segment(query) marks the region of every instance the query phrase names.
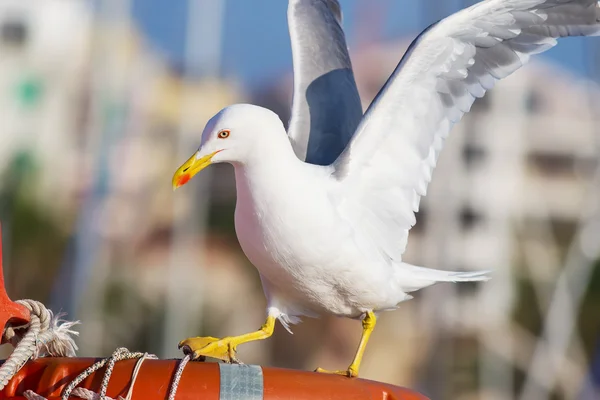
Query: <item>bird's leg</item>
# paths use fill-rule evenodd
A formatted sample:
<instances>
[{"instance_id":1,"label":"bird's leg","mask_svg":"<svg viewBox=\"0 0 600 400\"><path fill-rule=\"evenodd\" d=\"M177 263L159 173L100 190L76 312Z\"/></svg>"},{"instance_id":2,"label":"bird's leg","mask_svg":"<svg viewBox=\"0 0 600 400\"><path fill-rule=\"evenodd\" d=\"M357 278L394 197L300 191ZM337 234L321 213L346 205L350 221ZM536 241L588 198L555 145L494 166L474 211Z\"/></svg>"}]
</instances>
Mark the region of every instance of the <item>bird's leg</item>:
<instances>
[{"instance_id":1,"label":"bird's leg","mask_svg":"<svg viewBox=\"0 0 600 400\"><path fill-rule=\"evenodd\" d=\"M349 377L354 377L358 376L359 368L370 336L376 325L376 316L372 311L368 311L362 322L363 331L357 351L353 360L347 370L333 371L328 371L320 368L316 368L316 372L331 373L348 376Z\"/></svg>"},{"instance_id":2,"label":"bird's leg","mask_svg":"<svg viewBox=\"0 0 600 400\"><path fill-rule=\"evenodd\" d=\"M247 342L265 339L269 337L273 334L275 323L275 317L269 315L267 320L258 331L253 332L238 336L230 337L226 337L221 339L212 337L198 337L186 339L180 342L178 347L183 349L185 353L192 355L192 359L197 359L203 356L219 359L229 362L238 362L235 356L237 346Z\"/></svg>"}]
</instances>

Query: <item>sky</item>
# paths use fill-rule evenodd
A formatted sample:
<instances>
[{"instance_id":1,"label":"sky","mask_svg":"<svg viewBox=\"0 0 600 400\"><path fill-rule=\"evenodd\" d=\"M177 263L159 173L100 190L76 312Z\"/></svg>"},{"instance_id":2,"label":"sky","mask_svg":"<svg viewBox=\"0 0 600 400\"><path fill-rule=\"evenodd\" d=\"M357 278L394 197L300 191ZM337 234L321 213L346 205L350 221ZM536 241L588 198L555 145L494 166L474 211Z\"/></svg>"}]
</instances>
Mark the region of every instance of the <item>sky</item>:
<instances>
[{"instance_id":1,"label":"sky","mask_svg":"<svg viewBox=\"0 0 600 400\"><path fill-rule=\"evenodd\" d=\"M270 79L291 69L292 61L287 22L287 0L133 0L133 18L153 48L166 57L173 64L181 66L185 59L185 53L188 1L214 2L224 1L224 7L222 29L214 28L214 35L210 34L210 26L207 34L198 39L194 38L193 46L203 46L207 40L218 40L220 32L222 43L220 61L222 74L240 81L249 88L255 88L267 83ZM344 16L344 27L347 37L348 44L351 49L366 35L372 35L387 40L398 38L413 38L430 24L475 2L467 0L340 0ZM540 56L564 67L577 74L589 75L588 60L591 54L599 54L589 49L599 48L596 38L568 38L560 41L558 46ZM368 26L366 20L374 21ZM368 15L376 18L367 20ZM403 54L398 54L399 61Z\"/></svg>"}]
</instances>

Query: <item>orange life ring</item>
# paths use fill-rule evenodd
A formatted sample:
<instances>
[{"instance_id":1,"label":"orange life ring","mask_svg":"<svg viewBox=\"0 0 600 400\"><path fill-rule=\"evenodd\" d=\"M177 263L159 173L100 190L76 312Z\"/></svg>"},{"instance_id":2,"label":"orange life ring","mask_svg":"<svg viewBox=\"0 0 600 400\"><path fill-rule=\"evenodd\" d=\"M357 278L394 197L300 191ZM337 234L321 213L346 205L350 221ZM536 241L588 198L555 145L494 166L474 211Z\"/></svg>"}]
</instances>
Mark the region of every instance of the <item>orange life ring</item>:
<instances>
[{"instance_id":1,"label":"orange life ring","mask_svg":"<svg viewBox=\"0 0 600 400\"><path fill-rule=\"evenodd\" d=\"M423 395L404 388L362 379L310 372L245 365L197 362L190 362L186 366L178 386L177 395L178 400L262 399L267 400L295 399L300 400L331 399L357 400L370 399L409 400L427 400ZM97 360L90 358L44 358L29 362L17 373L0 394L0 399L13 400L25 400L23 393L29 389L50 400L60 399L62 391L73 379ZM166 399L178 364L178 360L160 360L148 359L143 362L132 391L132 400L141 400ZM114 399L127 394L136 360L124 360L116 363L108 386L107 395ZM79 386L86 388L98 393L105 370L104 366L86 378Z\"/></svg>"}]
</instances>

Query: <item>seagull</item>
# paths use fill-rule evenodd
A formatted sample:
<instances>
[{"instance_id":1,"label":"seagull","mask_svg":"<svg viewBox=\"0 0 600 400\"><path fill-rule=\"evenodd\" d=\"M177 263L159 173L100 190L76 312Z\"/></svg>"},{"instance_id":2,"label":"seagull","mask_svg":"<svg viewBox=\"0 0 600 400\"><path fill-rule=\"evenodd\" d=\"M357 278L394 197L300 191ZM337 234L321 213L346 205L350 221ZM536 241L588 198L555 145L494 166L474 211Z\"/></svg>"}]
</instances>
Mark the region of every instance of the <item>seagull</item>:
<instances>
[{"instance_id":1,"label":"seagull","mask_svg":"<svg viewBox=\"0 0 600 400\"><path fill-rule=\"evenodd\" d=\"M412 43L386 83L363 115L342 26L341 8L337 0L289 0L288 15L294 70L294 90L288 131L275 112L251 104L237 104L226 107L207 122L197 151L175 172L172 182L175 189L185 184L200 171L214 163L230 163L234 166L237 197L235 216L236 235L244 253L258 271L267 302L265 323L255 332L226 338L200 337L185 339L178 346L194 358L211 357L234 363L237 345L271 337L277 320L290 332L290 325L300 322L300 318L332 315L362 320L362 335L354 359L346 370L324 371L352 377L358 376L360 364L378 315L412 298L411 293L440 282L486 281L489 271L457 272L426 268L405 263L402 258L421 198L425 196L436 163L451 129L498 80L505 78L526 64L532 56L554 47L559 37L599 35L600 8L597 0L486 0L464 9L428 27Z\"/></svg>"}]
</instances>

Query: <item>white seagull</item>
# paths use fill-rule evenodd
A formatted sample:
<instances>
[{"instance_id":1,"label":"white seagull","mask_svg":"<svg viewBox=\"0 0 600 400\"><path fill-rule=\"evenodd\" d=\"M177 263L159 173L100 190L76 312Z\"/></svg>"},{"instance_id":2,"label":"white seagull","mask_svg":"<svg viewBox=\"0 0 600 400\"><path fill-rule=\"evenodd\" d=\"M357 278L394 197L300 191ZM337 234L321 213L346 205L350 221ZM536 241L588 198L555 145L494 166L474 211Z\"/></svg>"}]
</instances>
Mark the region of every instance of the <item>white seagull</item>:
<instances>
[{"instance_id":1,"label":"white seagull","mask_svg":"<svg viewBox=\"0 0 600 400\"><path fill-rule=\"evenodd\" d=\"M553 48L559 37L598 35L600 12L597 0L485 0L430 26L416 38L363 117L342 27L338 0L289 0L288 15L294 66L294 92L291 120L287 134L281 120L271 110L247 104L232 105L219 112L206 124L198 151L178 169L173 178L174 189L188 182L195 174L211 164L228 162L234 166L237 194L235 229L243 251L259 272L267 302L267 321L258 331L239 336L222 338L201 337L184 340L179 345L196 357L207 356L234 362L237 345L271 336L277 319L287 329L301 317L328 314L362 320L363 332L354 360L346 370L334 372L353 377L358 375L360 363L379 311L396 309L400 303L413 297L408 294L439 282L479 281L488 279L485 272L454 272L423 268L403 262L402 257L421 197L425 195L445 139L476 99L481 97L498 82L527 63L531 55Z\"/></svg>"}]
</instances>

